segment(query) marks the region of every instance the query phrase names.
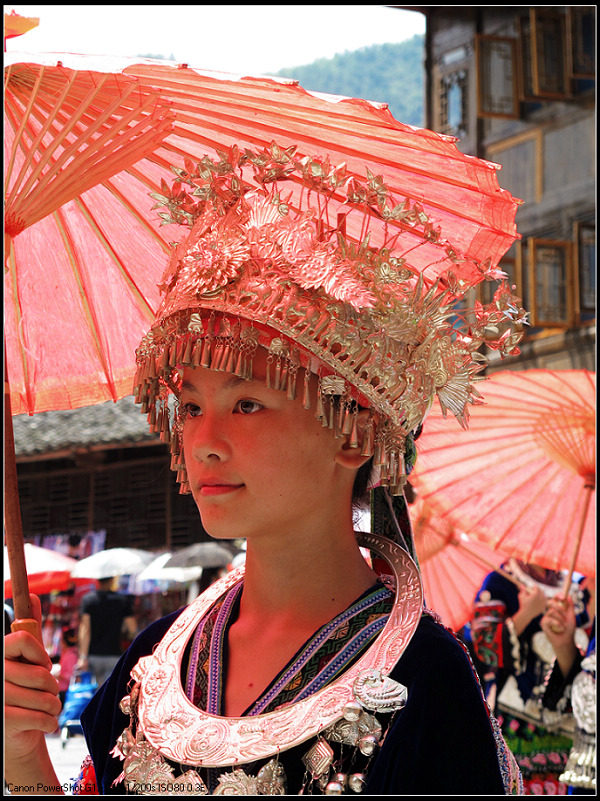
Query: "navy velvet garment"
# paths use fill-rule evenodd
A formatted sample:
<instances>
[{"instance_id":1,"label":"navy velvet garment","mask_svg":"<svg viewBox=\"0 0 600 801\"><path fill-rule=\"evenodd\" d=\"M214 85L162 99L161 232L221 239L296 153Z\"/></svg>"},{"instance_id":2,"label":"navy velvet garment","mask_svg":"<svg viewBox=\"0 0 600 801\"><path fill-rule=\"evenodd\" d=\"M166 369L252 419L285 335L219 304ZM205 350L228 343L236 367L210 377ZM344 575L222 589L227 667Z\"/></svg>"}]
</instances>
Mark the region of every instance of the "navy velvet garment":
<instances>
[{"instance_id":1,"label":"navy velvet garment","mask_svg":"<svg viewBox=\"0 0 600 801\"><path fill-rule=\"evenodd\" d=\"M453 635L430 617L424 614L412 639L392 673L392 677L408 687L407 704L395 717L379 753L369 766L365 794L449 795L454 794L505 795L494 733L487 709L466 651ZM111 786L122 770L122 761L109 755L118 738L129 723L129 718L120 711L119 702L126 693L131 670L141 656L149 654L179 614L177 612L149 627L136 639L115 670L114 674L99 691L82 715L81 721L94 764L99 792L103 794L123 794L123 785ZM288 779L288 794L298 794L305 776L305 767L300 759L310 745L305 743L279 755Z\"/></svg>"}]
</instances>

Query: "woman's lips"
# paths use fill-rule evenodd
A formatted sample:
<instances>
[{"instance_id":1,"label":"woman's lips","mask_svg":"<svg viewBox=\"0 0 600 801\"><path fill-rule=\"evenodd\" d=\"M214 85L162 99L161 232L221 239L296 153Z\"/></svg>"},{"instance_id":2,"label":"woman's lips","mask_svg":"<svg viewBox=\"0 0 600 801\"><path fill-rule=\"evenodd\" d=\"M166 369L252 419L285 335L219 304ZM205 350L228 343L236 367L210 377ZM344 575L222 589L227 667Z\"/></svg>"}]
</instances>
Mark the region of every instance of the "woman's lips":
<instances>
[{"instance_id":1,"label":"woman's lips","mask_svg":"<svg viewBox=\"0 0 600 801\"><path fill-rule=\"evenodd\" d=\"M240 484L224 484L206 484L200 485L199 490L200 495L207 497L222 495L231 493L244 486Z\"/></svg>"}]
</instances>

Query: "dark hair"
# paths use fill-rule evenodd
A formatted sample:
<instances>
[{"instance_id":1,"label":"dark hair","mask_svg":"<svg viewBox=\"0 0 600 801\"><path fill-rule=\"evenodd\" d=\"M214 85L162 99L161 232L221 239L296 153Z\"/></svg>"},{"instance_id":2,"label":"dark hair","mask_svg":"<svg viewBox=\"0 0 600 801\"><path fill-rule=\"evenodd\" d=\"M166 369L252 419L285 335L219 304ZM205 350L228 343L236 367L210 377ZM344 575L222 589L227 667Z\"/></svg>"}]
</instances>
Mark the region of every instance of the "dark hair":
<instances>
[{"instance_id":1,"label":"dark hair","mask_svg":"<svg viewBox=\"0 0 600 801\"><path fill-rule=\"evenodd\" d=\"M71 627L65 626L62 629L62 633L65 643L69 646L73 646L77 645L77 633L75 629Z\"/></svg>"},{"instance_id":2,"label":"dark hair","mask_svg":"<svg viewBox=\"0 0 600 801\"><path fill-rule=\"evenodd\" d=\"M354 482L352 496L352 503L354 508L358 509L362 509L369 506L370 498L369 481L370 481L373 464L373 459L372 457L358 469Z\"/></svg>"}]
</instances>

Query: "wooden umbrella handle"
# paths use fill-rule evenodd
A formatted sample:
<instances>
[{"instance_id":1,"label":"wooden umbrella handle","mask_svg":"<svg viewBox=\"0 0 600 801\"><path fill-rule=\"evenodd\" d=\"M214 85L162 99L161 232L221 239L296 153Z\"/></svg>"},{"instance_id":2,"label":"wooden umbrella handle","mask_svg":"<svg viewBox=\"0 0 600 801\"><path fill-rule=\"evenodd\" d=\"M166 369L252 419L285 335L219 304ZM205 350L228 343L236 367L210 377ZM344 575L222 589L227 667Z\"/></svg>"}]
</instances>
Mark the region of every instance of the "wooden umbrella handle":
<instances>
[{"instance_id":1,"label":"wooden umbrella handle","mask_svg":"<svg viewBox=\"0 0 600 801\"><path fill-rule=\"evenodd\" d=\"M473 559L486 566L514 584L519 590L523 589L523 584L515 577L501 567L472 550L460 540L456 539L451 539L449 542L455 547L459 548Z\"/></svg>"},{"instance_id":2,"label":"wooden umbrella handle","mask_svg":"<svg viewBox=\"0 0 600 801\"><path fill-rule=\"evenodd\" d=\"M37 620L33 618L26 619L15 619L11 624L11 632L26 631L33 635L39 642L43 644L42 637L39 624Z\"/></svg>"},{"instance_id":3,"label":"wooden umbrella handle","mask_svg":"<svg viewBox=\"0 0 600 801\"><path fill-rule=\"evenodd\" d=\"M586 476L584 486L584 506L579 523L579 529L577 535L570 565L561 596L561 599L564 603L569 595L576 563L584 533L588 510L592 495L595 490L595 476Z\"/></svg>"},{"instance_id":4,"label":"wooden umbrella handle","mask_svg":"<svg viewBox=\"0 0 600 801\"><path fill-rule=\"evenodd\" d=\"M10 400L10 389L6 375L6 357L5 360L5 538L13 591L13 603L15 614L15 620L11 626L11 630L28 630L41 641L40 626L32 615L27 574L26 570L21 516L20 511L12 418Z\"/></svg>"}]
</instances>

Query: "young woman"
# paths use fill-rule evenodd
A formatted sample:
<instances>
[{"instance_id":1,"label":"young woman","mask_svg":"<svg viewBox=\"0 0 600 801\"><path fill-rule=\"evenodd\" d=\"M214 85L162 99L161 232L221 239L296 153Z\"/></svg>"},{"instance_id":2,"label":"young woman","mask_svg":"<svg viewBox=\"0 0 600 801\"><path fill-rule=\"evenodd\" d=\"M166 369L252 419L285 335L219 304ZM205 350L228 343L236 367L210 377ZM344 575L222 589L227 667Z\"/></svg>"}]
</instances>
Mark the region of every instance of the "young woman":
<instances>
[{"instance_id":1,"label":"young woman","mask_svg":"<svg viewBox=\"0 0 600 801\"><path fill-rule=\"evenodd\" d=\"M434 395L463 420L473 392L474 357L488 323L506 319L514 305L504 286L490 308L480 307L466 332L447 317L469 287L439 268L445 257L455 271L459 262L449 243L432 235L432 222L408 203L396 204L378 179L346 178L343 171L274 147L261 153L231 151L218 162L207 159L178 173L177 189L162 199L174 221L190 225L189 236L175 249L162 281L165 297L153 327L138 349L137 399L155 429L170 442L181 491L193 493L205 528L213 538L247 539L246 564L214 584L190 606L150 626L135 641L81 718L91 754L80 789L97 786L100 793L201 794L505 794L519 788L519 775L486 704L465 648L423 608L421 585L402 511L402 489L413 455L412 432L421 424ZM7 637L6 777L14 791L35 779L50 785L53 773L43 746L43 733L54 729L58 706L44 651L28 634ZM352 507L366 480L378 489L375 507L389 513L376 534L355 534ZM432 278L408 261L418 256L415 235L425 250L440 248ZM370 226L383 217L400 223L393 236L370 240ZM502 330L498 347L516 343ZM412 244L403 248L402 230L410 231ZM177 400L172 420L170 394Z\"/></svg>"},{"instance_id":2,"label":"young woman","mask_svg":"<svg viewBox=\"0 0 600 801\"><path fill-rule=\"evenodd\" d=\"M541 701L546 689L554 657L553 649L542 624L552 608L558 609L568 571L555 571L511 558L502 566L505 574L491 573L485 579L474 602L474 616L469 628L473 646L475 664L484 677L484 690L488 698L494 699L494 710L506 741L520 767L526 794L564 795L567 789L560 777L564 772L572 740L573 731L567 716L553 720L544 712ZM572 581L568 602L577 606L578 642L587 640L589 594L578 581Z\"/></svg>"}]
</instances>

